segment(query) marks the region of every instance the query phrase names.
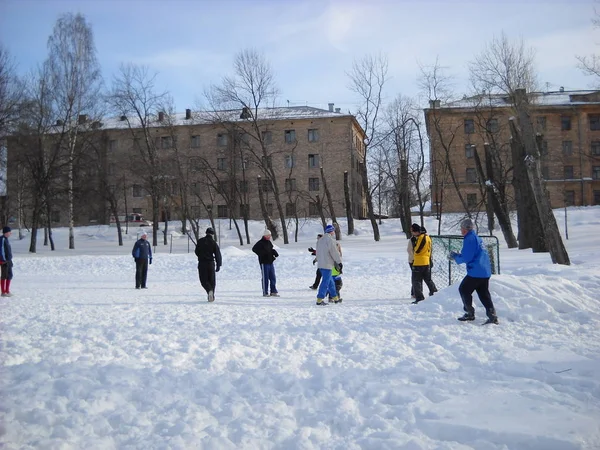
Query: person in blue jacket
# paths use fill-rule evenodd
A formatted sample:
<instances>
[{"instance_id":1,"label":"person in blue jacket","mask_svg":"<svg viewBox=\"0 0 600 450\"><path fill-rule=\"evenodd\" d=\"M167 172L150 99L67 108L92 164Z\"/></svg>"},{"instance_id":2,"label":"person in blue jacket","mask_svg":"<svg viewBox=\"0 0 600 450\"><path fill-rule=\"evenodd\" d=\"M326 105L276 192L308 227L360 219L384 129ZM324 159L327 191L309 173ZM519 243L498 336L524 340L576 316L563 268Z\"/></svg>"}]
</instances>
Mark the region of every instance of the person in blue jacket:
<instances>
[{"instance_id":1,"label":"person in blue jacket","mask_svg":"<svg viewBox=\"0 0 600 450\"><path fill-rule=\"evenodd\" d=\"M142 232L140 239L136 241L132 250L132 255L136 264L135 287L137 289L147 289L146 283L147 279L148 265L152 263L152 252L150 243L147 240L147 232Z\"/></svg>"},{"instance_id":2,"label":"person in blue jacket","mask_svg":"<svg viewBox=\"0 0 600 450\"><path fill-rule=\"evenodd\" d=\"M488 319L484 324L498 324L498 320L489 289L489 280L491 276L491 268L489 256L487 252L483 246L483 242L473 229L474 225L472 220L467 218L461 222L461 233L463 236L463 245L460 253L452 252L448 256L458 264L465 263L467 268L467 274L459 286L459 291L464 307L465 314L457 319L460 321L473 321L475 318L475 312L472 302L472 293L476 291L482 304L485 308Z\"/></svg>"}]
</instances>

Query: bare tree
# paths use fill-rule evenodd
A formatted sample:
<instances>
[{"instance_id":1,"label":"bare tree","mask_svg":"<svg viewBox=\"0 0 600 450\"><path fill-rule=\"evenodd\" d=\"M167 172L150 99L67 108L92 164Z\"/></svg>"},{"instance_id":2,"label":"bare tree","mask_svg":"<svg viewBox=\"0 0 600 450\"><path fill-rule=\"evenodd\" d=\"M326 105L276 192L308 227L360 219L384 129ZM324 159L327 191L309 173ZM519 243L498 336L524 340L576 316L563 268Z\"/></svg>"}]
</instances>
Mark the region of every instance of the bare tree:
<instances>
[{"instance_id":1,"label":"bare tree","mask_svg":"<svg viewBox=\"0 0 600 450\"><path fill-rule=\"evenodd\" d=\"M147 67L131 65L122 65L119 74L115 77L108 101L112 108L124 118L131 135L136 158L132 167L136 176L143 180L151 198L153 225L153 246L157 246L157 238L161 195L164 188L163 182L165 174L162 163L169 155L160 151L172 148L172 140L170 136L156 137L153 131L158 127L163 125L165 110L169 110L170 100L166 92L158 93L155 89L155 82L156 74L150 74Z\"/></svg>"},{"instance_id":2,"label":"bare tree","mask_svg":"<svg viewBox=\"0 0 600 450\"><path fill-rule=\"evenodd\" d=\"M262 174L262 183L269 183L272 188L273 196L279 215L284 244L288 244L289 240L285 215L281 198L282 191L273 167L270 163L273 153L267 141L269 121L277 117L269 117L265 108L274 106L278 93L272 69L266 58L255 50L247 49L237 54L234 61L234 70L232 75L224 77L219 85L213 85L205 94L211 108L208 112L213 118L213 122L222 126L228 130L231 135L239 134L247 137L245 152ZM272 227L273 223L263 209L266 227ZM237 111L238 116L232 115L231 110ZM273 234L274 239L277 234Z\"/></svg>"},{"instance_id":3,"label":"bare tree","mask_svg":"<svg viewBox=\"0 0 600 450\"><path fill-rule=\"evenodd\" d=\"M381 55L376 56L368 55L354 62L351 71L347 74L350 80L350 89L359 95L361 104L355 115L365 133L364 149L365 167L361 172L363 188L366 194L367 214L371 222L375 241L380 241L380 234L373 206L373 200L368 171L366 167L369 156L369 151L371 143L377 140L377 135L381 126L380 119L380 114L383 102L383 89L387 79L388 63L387 58Z\"/></svg>"},{"instance_id":4,"label":"bare tree","mask_svg":"<svg viewBox=\"0 0 600 450\"><path fill-rule=\"evenodd\" d=\"M59 131L61 135L61 145L65 145L68 151L69 165L67 176L69 239L69 249L75 249L74 236L74 162L78 145L78 137L81 132L81 127L99 104L101 84L102 83L100 67L97 61L92 28L86 21L83 15L67 13L58 18L52 34L48 40L48 64L55 111L62 124Z\"/></svg>"},{"instance_id":5,"label":"bare tree","mask_svg":"<svg viewBox=\"0 0 600 450\"><path fill-rule=\"evenodd\" d=\"M16 65L8 50L3 47L0 42L0 139L4 138L11 129L18 116L19 106L23 98L23 86L16 74Z\"/></svg>"}]
</instances>

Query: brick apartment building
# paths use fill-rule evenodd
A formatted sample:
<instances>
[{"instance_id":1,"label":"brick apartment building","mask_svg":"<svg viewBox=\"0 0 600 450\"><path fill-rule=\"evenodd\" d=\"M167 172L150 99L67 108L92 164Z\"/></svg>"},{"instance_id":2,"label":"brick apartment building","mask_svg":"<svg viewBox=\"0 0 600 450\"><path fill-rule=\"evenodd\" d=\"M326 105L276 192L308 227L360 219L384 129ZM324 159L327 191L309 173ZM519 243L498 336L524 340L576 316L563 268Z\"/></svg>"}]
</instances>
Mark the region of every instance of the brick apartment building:
<instances>
[{"instance_id":1,"label":"brick apartment building","mask_svg":"<svg viewBox=\"0 0 600 450\"><path fill-rule=\"evenodd\" d=\"M340 113L331 103L328 110L304 106L263 109L258 111L258 129L253 129L243 111L227 111L220 115L221 121L215 123L215 115L190 112L170 116L159 112L153 119L149 128L157 154L158 173L164 174L165 186L160 198L166 201L161 205L160 220L182 218L182 188L187 196L188 214L193 218L207 219L209 209L218 218L241 218L241 208L247 208L249 219L262 220L258 193L261 188L269 215L275 220L280 216L273 200L273 186L259 166L267 163L275 173L285 216L313 217L318 215L317 201L321 201L327 217L329 213L320 172L322 165L337 217L346 216L344 172L348 172L349 196L354 217L365 217L366 209L360 174L364 167L364 132L353 116ZM148 166L140 160L139 142L144 140L143 131L125 116L88 124L88 132L99 149L101 170L105 171L105 183L118 192L120 213L139 213L152 220L152 207L147 184L143 179ZM78 197L75 207L75 221L77 225L110 223L110 211L106 199L97 194L99 189ZM18 145L14 143L12 153L9 139L8 158L8 187L11 216L17 216L17 195L11 195L11 187L17 184ZM53 200L51 219L54 226L67 226L67 206L64 195L57 194ZM89 163L83 165L77 176L80 183L96 183L98 169L89 169ZM258 161L256 148L262 145L255 138L259 132L269 157ZM28 220L28 203L26 193L20 197L21 216ZM235 200L227 201L222 193L226 191L233 197L231 185L236 187Z\"/></svg>"},{"instance_id":2,"label":"brick apartment building","mask_svg":"<svg viewBox=\"0 0 600 450\"><path fill-rule=\"evenodd\" d=\"M511 200L514 210L514 195L510 185L512 164L508 120L513 114L510 99L505 95L483 94L447 104L432 101L424 111L430 145L430 156L432 163L432 214L440 207L444 212L461 212L465 210L454 187L455 181L470 211L482 211L485 207L482 202L484 189L479 179L474 152L475 148L483 161L484 143L490 144L501 162L506 179L507 195ZM531 106L530 112L534 128L542 137L542 172L553 208L574 205L600 205L600 91L566 91L562 89L556 92L538 92L529 94ZM453 177L448 168L453 168Z\"/></svg>"}]
</instances>

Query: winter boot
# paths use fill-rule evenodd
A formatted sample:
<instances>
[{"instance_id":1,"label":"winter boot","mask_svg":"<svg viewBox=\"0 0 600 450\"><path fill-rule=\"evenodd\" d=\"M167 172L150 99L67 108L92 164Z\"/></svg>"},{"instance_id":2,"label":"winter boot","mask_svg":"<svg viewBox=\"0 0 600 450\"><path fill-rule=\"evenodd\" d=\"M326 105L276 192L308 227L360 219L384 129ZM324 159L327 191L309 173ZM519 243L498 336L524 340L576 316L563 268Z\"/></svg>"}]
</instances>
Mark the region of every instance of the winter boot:
<instances>
[{"instance_id":1,"label":"winter boot","mask_svg":"<svg viewBox=\"0 0 600 450\"><path fill-rule=\"evenodd\" d=\"M498 325L499 323L497 318L495 317L491 318L488 318L483 324L483 325L494 324Z\"/></svg>"},{"instance_id":2,"label":"winter boot","mask_svg":"<svg viewBox=\"0 0 600 450\"><path fill-rule=\"evenodd\" d=\"M475 315L473 314L465 313L465 314L457 319L457 320L462 321L474 321L475 319Z\"/></svg>"},{"instance_id":3,"label":"winter boot","mask_svg":"<svg viewBox=\"0 0 600 450\"><path fill-rule=\"evenodd\" d=\"M316 304L320 306L324 306L328 304L327 303L323 301L325 300L321 298L317 298L317 300Z\"/></svg>"},{"instance_id":4,"label":"winter boot","mask_svg":"<svg viewBox=\"0 0 600 450\"><path fill-rule=\"evenodd\" d=\"M208 302L213 302L214 300L214 291L212 290L211 289L208 293Z\"/></svg>"}]
</instances>

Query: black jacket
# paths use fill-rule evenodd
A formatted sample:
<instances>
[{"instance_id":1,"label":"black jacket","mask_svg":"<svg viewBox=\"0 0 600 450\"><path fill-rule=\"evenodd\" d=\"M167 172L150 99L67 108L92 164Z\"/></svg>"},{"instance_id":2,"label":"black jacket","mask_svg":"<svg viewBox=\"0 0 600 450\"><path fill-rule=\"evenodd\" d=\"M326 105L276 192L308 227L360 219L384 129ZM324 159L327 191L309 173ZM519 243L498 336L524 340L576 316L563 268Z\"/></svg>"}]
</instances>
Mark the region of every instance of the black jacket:
<instances>
[{"instance_id":1,"label":"black jacket","mask_svg":"<svg viewBox=\"0 0 600 450\"><path fill-rule=\"evenodd\" d=\"M222 264L222 258L219 246L215 241L211 235L207 235L204 237L199 239L195 249L195 253L198 259L198 262L208 262L215 261L218 269Z\"/></svg>"},{"instance_id":2,"label":"black jacket","mask_svg":"<svg viewBox=\"0 0 600 450\"><path fill-rule=\"evenodd\" d=\"M8 237L4 236L5 235L0 235L0 261L5 262L6 262L12 261L12 251L10 243Z\"/></svg>"},{"instance_id":3,"label":"black jacket","mask_svg":"<svg viewBox=\"0 0 600 450\"><path fill-rule=\"evenodd\" d=\"M278 255L278 252L274 249L271 241L266 239L264 237L254 245L252 249L253 252L258 255L259 264L272 264Z\"/></svg>"}]
</instances>

